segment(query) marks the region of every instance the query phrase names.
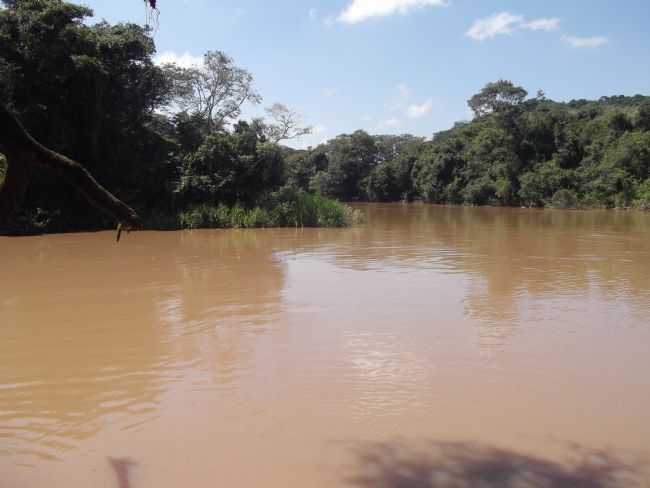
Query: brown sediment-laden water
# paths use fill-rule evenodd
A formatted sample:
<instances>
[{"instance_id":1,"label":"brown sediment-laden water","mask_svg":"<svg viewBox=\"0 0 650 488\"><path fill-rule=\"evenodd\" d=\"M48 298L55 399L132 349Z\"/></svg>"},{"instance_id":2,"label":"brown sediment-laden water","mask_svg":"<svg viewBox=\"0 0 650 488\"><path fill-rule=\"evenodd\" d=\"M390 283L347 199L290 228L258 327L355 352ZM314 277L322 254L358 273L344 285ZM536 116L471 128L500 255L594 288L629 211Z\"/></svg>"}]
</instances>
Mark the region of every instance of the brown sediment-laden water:
<instances>
[{"instance_id":1,"label":"brown sediment-laden water","mask_svg":"<svg viewBox=\"0 0 650 488\"><path fill-rule=\"evenodd\" d=\"M359 205L368 223L349 229L279 229L133 233L116 245L112 232L0 239L0 488L76 487L158 488L269 487L467 488L472 487L650 487L650 213L608 211L558 211L415 205Z\"/></svg>"}]
</instances>

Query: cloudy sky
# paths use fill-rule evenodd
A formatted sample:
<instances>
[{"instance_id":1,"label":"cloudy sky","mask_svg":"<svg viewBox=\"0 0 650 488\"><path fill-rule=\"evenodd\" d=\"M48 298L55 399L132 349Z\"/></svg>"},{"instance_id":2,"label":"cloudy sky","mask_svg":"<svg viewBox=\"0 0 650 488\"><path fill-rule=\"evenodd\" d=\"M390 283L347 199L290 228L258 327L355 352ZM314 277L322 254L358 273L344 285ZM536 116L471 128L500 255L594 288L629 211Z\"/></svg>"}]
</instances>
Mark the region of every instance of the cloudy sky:
<instances>
[{"instance_id":1,"label":"cloudy sky","mask_svg":"<svg viewBox=\"0 0 650 488\"><path fill-rule=\"evenodd\" d=\"M542 88L553 99L596 98L602 95L650 93L650 28L650 0L244 0L158 0L160 16L156 38L159 59L189 64L208 50L223 50L252 72L264 100L263 106L245 111L248 117L262 112L263 107L279 101L302 113L307 123L315 127L314 133L295 144L303 147L360 127L372 133L409 133L426 136L469 117L466 100L488 82L505 77L525 87L532 95ZM145 23L145 10L140 0L85 0L99 19Z\"/></svg>"}]
</instances>

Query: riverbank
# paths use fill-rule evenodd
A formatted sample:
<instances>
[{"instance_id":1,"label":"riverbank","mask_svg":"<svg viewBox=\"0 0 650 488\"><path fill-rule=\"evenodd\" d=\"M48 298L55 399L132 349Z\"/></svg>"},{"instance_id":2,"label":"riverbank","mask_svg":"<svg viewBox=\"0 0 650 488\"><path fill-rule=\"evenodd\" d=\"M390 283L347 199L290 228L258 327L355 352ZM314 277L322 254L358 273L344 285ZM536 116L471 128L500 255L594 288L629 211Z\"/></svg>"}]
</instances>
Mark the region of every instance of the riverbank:
<instances>
[{"instance_id":1,"label":"riverbank","mask_svg":"<svg viewBox=\"0 0 650 488\"><path fill-rule=\"evenodd\" d=\"M304 228L344 228L367 223L367 217L360 206L373 205L424 206L450 208L474 208L541 211L545 210L602 211L619 211L645 213L650 211L650 205L608 208L600 206L589 206L582 203L528 207L499 205L439 204L418 200L407 202L342 202L319 195L291 189L284 189L265 198L252 208L239 205L230 206L223 204L203 204L171 214L154 213L146 214L140 230L157 230L168 231L206 229ZM0 236L25 236L112 230L113 225L85 220L75 225L67 221L60 220L60 212L50 213L39 209L31 215L22 214L12 228L0 228Z\"/></svg>"},{"instance_id":2,"label":"riverbank","mask_svg":"<svg viewBox=\"0 0 650 488\"><path fill-rule=\"evenodd\" d=\"M236 228L279 228L312 227L332 228L349 227L363 222L363 215L357 210L339 201L319 195L287 187L276 192L267 194L252 206L237 204L231 206L220 203L204 203L179 210L175 212L139 212L143 216L142 229L149 230L217 229ZM59 211L48 211L38 208L34 212L21 214L10 225L0 229L0 235L33 235L84 231L109 230L114 224L103 220L97 221L95 217L73 221L67 218Z\"/></svg>"},{"instance_id":3,"label":"riverbank","mask_svg":"<svg viewBox=\"0 0 650 488\"><path fill-rule=\"evenodd\" d=\"M261 201L259 205L249 208L237 205L229 206L222 204L204 204L180 212L175 216L157 222L154 216L145 227L156 229L242 228L322 227L331 228L351 226L362 221L362 216L360 212L341 202L318 195L289 189L272 194Z\"/></svg>"}]
</instances>

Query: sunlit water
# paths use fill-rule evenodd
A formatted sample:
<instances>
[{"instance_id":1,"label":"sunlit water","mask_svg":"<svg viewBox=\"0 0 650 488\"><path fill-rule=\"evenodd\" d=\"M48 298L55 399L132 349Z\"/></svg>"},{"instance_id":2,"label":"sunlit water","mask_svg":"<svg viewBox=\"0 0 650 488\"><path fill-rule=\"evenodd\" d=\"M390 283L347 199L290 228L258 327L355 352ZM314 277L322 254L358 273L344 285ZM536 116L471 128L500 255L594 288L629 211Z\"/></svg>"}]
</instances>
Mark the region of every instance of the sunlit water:
<instances>
[{"instance_id":1,"label":"sunlit water","mask_svg":"<svg viewBox=\"0 0 650 488\"><path fill-rule=\"evenodd\" d=\"M368 216L366 225L350 229L236 230L130 234L116 245L114 232L0 239L0 488L76 487L375 487L398 488L487 486L601 487L650 486L646 462L650 457L650 214L612 211L583 212L389 205L358 206Z\"/></svg>"}]
</instances>

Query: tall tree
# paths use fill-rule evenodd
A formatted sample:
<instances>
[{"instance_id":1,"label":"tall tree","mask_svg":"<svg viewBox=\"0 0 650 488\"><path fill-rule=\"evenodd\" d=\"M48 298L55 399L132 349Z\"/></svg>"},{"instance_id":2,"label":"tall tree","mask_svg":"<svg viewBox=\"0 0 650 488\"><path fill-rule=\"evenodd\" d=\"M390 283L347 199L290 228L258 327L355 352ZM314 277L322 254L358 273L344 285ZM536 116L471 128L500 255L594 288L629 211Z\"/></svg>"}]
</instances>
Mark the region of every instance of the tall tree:
<instances>
[{"instance_id":1,"label":"tall tree","mask_svg":"<svg viewBox=\"0 0 650 488\"><path fill-rule=\"evenodd\" d=\"M270 118L270 122L265 123L265 128L264 133L268 140L274 143L277 143L283 140L287 140L297 138L304 135L311 134L312 127L302 125L300 115L283 104L277 103L265 109L268 117Z\"/></svg>"},{"instance_id":2,"label":"tall tree","mask_svg":"<svg viewBox=\"0 0 650 488\"><path fill-rule=\"evenodd\" d=\"M524 88L514 85L511 81L505 80L489 83L478 93L469 100L468 104L477 117L481 117L491 113L504 111L511 107L519 105L524 102L528 94Z\"/></svg>"},{"instance_id":3,"label":"tall tree","mask_svg":"<svg viewBox=\"0 0 650 488\"><path fill-rule=\"evenodd\" d=\"M165 65L168 77L173 80L174 88L174 101L180 108L205 119L209 130L222 128L240 115L242 107L245 103L257 104L261 102L261 97L255 89L252 74L248 71L235 65L234 60L221 51L209 51L204 56L203 65L198 67L185 68L172 64Z\"/></svg>"}]
</instances>

